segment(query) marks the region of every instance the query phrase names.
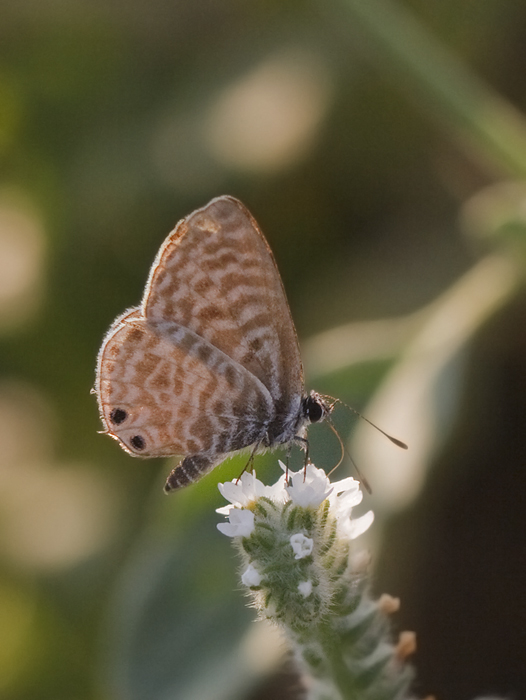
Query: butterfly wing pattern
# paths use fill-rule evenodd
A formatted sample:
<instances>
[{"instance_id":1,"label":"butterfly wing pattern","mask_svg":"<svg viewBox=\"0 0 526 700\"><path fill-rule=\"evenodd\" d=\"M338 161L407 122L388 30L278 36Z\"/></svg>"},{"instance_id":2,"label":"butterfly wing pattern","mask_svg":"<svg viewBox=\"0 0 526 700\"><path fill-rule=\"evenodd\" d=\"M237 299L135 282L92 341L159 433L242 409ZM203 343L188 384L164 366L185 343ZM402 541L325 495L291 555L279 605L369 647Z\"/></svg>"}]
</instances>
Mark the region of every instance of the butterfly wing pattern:
<instances>
[{"instance_id":1,"label":"butterfly wing pattern","mask_svg":"<svg viewBox=\"0 0 526 700\"><path fill-rule=\"evenodd\" d=\"M272 448L303 436L305 424L323 419L329 408L317 394L305 395L301 361L296 333L280 276L271 251L255 220L241 202L229 196L221 196L181 221L165 240L152 266L141 306L127 311L112 324L99 353L96 388L104 431L119 441L124 450L137 457L186 456L170 475L164 490L170 491L193 482L233 452L245 448Z\"/></svg>"}]
</instances>

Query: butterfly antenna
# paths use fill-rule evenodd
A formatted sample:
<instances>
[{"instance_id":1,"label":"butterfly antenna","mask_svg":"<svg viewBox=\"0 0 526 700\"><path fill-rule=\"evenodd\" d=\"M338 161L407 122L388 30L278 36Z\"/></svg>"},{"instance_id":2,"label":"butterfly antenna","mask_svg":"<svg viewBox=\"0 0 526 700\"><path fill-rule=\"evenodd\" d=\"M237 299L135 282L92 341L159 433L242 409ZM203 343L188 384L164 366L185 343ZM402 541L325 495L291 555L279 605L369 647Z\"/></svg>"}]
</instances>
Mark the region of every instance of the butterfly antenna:
<instances>
[{"instance_id":1,"label":"butterfly antenna","mask_svg":"<svg viewBox=\"0 0 526 700\"><path fill-rule=\"evenodd\" d=\"M332 421L328 416L326 420L330 428L333 432L337 438L339 442L341 451L341 455L339 460L337 464L332 468L328 475L329 476L339 467L343 460L345 455L345 448L343 442Z\"/></svg>"},{"instance_id":2,"label":"butterfly antenna","mask_svg":"<svg viewBox=\"0 0 526 700\"><path fill-rule=\"evenodd\" d=\"M379 427L374 423L356 410L339 399L335 399L334 404L338 403L344 406L356 415L365 421L377 430L387 438L394 444L399 447L403 449L408 449L408 445L402 441L390 435Z\"/></svg>"},{"instance_id":3,"label":"butterfly antenna","mask_svg":"<svg viewBox=\"0 0 526 700\"><path fill-rule=\"evenodd\" d=\"M328 416L326 419L329 426L338 439L340 444L341 452L341 456L339 461L331 470L326 476L329 476L339 467L342 462L346 453L357 474L360 481L370 496L372 494L372 490L367 480L363 475L349 453L345 448L344 444L340 436L332 422Z\"/></svg>"}]
</instances>

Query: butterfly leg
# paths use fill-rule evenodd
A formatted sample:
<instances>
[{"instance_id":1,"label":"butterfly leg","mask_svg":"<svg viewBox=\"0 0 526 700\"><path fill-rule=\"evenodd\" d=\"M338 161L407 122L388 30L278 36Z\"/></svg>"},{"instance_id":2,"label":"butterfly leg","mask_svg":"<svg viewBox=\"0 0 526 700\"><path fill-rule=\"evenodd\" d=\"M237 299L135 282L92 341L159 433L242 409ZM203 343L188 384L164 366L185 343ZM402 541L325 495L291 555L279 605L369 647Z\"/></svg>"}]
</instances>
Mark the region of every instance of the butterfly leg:
<instances>
[{"instance_id":1,"label":"butterfly leg","mask_svg":"<svg viewBox=\"0 0 526 700\"><path fill-rule=\"evenodd\" d=\"M292 443L289 443L287 447L286 458L285 480L287 484L289 483L288 474L289 469L289 465L292 449Z\"/></svg>"},{"instance_id":2,"label":"butterfly leg","mask_svg":"<svg viewBox=\"0 0 526 700\"><path fill-rule=\"evenodd\" d=\"M295 436L294 442L299 443L303 448L305 452L304 467L304 479L306 478L306 474L307 466L310 462L309 453L309 442L306 438L299 436Z\"/></svg>"},{"instance_id":3,"label":"butterfly leg","mask_svg":"<svg viewBox=\"0 0 526 700\"><path fill-rule=\"evenodd\" d=\"M172 470L167 479L164 490L167 494L197 481L205 474L221 462L223 458L204 456L206 455L194 455L186 457Z\"/></svg>"},{"instance_id":4,"label":"butterfly leg","mask_svg":"<svg viewBox=\"0 0 526 700\"><path fill-rule=\"evenodd\" d=\"M245 471L247 471L251 472L252 470L255 457L257 450L260 446L261 443L257 442L255 445L246 464L241 473L238 477L236 481L236 483L237 483Z\"/></svg>"},{"instance_id":5,"label":"butterfly leg","mask_svg":"<svg viewBox=\"0 0 526 700\"><path fill-rule=\"evenodd\" d=\"M295 436L293 440L303 448L305 453L304 466L306 467L310 460L309 446L309 442L307 439L300 436Z\"/></svg>"}]
</instances>

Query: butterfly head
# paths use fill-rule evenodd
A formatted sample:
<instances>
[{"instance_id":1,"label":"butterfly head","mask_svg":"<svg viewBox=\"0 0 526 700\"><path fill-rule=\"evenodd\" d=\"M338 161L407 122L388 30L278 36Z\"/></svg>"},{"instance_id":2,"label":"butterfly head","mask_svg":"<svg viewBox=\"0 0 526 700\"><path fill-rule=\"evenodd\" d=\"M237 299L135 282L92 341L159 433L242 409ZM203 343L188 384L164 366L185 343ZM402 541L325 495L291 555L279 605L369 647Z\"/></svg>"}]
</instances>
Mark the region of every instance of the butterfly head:
<instances>
[{"instance_id":1,"label":"butterfly head","mask_svg":"<svg viewBox=\"0 0 526 700\"><path fill-rule=\"evenodd\" d=\"M334 404L327 401L326 398L316 392L312 391L302 400L302 410L304 418L310 423L315 423L323 421L332 411Z\"/></svg>"}]
</instances>

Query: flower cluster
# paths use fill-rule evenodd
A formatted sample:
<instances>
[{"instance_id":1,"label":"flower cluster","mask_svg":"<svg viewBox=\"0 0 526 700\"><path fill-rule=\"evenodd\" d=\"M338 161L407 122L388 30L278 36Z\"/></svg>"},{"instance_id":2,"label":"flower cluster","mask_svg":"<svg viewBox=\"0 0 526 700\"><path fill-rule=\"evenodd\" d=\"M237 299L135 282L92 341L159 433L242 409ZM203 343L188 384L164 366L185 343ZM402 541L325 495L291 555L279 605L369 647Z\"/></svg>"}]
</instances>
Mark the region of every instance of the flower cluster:
<instances>
[{"instance_id":1,"label":"flower cluster","mask_svg":"<svg viewBox=\"0 0 526 700\"><path fill-rule=\"evenodd\" d=\"M311 464L297 472L288 472L280 461L284 474L273 486L264 485L253 473L244 472L239 479L219 485L219 490L231 504L217 510L228 517L228 522L218 524L218 529L227 536L234 538L244 562L244 569L241 576L242 583L252 591L255 605L263 616L285 620L297 631L328 612L341 587L341 577L348 567L349 542L368 528L373 519L372 510L358 518L351 518L352 511L362 500L359 482L350 477L331 483L325 472Z\"/></svg>"},{"instance_id":2,"label":"flower cluster","mask_svg":"<svg viewBox=\"0 0 526 700\"><path fill-rule=\"evenodd\" d=\"M351 565L359 558L350 556L352 540L367 530L373 520L372 510L359 517L352 517L353 510L362 500L359 482L350 477L331 483L325 472L311 464L297 472L288 472L280 461L284 473L274 485L268 486L257 479L255 473L244 473L239 479L219 485L220 492L231 504L217 510L229 520L218 525L218 530L231 538L243 561L241 578L261 616L271 619L284 629L293 643L298 659L311 675L310 698L340 697L345 685L345 697L357 697L361 692L372 693L371 697L391 697L385 686L393 688L392 697L401 697L411 678L410 668L397 662L396 647L390 643L385 611L368 596L366 572ZM333 669L338 669L337 679Z\"/></svg>"},{"instance_id":3,"label":"flower cluster","mask_svg":"<svg viewBox=\"0 0 526 700\"><path fill-rule=\"evenodd\" d=\"M228 515L229 523L220 523L217 527L224 534L231 537L249 537L254 528L254 506L261 497L279 504L292 503L305 509L317 509L324 501L328 499L332 515L337 521L340 535L353 539L366 531L373 521L374 515L371 510L363 516L351 520L352 509L361 502L363 495L358 481L350 477L331 483L324 471L309 463L306 468L296 472L289 472L287 480L285 473L273 486L266 486L256 478L255 472L244 472L239 479L217 485L225 500L230 501L230 505L217 509L217 513ZM287 472L285 465L280 461L282 471Z\"/></svg>"}]
</instances>

